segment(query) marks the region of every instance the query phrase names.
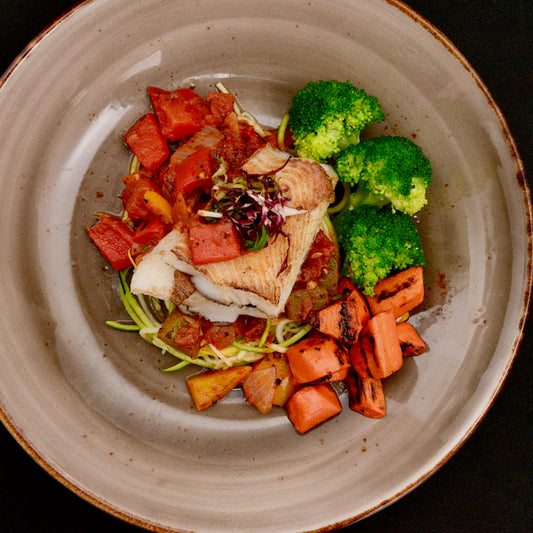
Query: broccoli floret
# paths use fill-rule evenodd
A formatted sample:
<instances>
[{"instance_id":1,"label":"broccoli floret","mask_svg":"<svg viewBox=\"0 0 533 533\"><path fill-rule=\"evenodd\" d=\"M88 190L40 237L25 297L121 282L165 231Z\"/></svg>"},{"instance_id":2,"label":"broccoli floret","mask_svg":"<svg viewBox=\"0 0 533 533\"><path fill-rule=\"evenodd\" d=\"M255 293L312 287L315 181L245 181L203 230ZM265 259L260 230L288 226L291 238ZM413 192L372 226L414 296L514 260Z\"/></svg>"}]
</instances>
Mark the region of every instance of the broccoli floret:
<instances>
[{"instance_id":1,"label":"broccoli floret","mask_svg":"<svg viewBox=\"0 0 533 533\"><path fill-rule=\"evenodd\" d=\"M295 150L299 156L313 159L320 162L324 162L351 144L359 142L361 131L368 125L385 119L384 115L376 98L355 87L349 82L340 82L331 80L311 82L296 93L289 111L289 118L288 125L295 141Z\"/></svg>"},{"instance_id":2,"label":"broccoli floret","mask_svg":"<svg viewBox=\"0 0 533 533\"><path fill-rule=\"evenodd\" d=\"M340 181L357 187L349 202L348 209L363 204L384 205L390 202L393 209L412 215L419 211L427 202L425 192L431 181L432 171L430 162L424 154L421 148L409 139L402 137L385 136L363 141L356 145L352 145L343 150L335 162L335 168Z\"/></svg>"},{"instance_id":3,"label":"broccoli floret","mask_svg":"<svg viewBox=\"0 0 533 533\"><path fill-rule=\"evenodd\" d=\"M344 211L337 225L338 238L344 257L342 273L350 278L363 293L370 296L374 295L374 287L378 281L397 271L403 270L413 266L422 266L426 264L420 237L413 220L409 215L399 212L393 212L389 206L381 207L369 205L362 205L352 210Z\"/></svg>"}]
</instances>

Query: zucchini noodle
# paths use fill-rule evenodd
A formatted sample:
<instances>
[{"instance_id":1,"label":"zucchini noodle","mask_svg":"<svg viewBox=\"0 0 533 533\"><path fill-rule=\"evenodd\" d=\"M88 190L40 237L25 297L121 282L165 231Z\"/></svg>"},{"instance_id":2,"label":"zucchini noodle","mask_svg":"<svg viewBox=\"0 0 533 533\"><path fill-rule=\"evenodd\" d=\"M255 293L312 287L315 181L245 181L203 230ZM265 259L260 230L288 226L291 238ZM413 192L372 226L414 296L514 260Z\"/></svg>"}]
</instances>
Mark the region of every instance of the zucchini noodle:
<instances>
[{"instance_id":1,"label":"zucchini noodle","mask_svg":"<svg viewBox=\"0 0 533 533\"><path fill-rule=\"evenodd\" d=\"M290 116L287 112L283 117L277 134L277 139L278 145L281 150L285 150L285 136Z\"/></svg>"},{"instance_id":2,"label":"zucchini noodle","mask_svg":"<svg viewBox=\"0 0 533 533\"><path fill-rule=\"evenodd\" d=\"M130 162L129 171L129 175L134 174L140 171L140 164L136 155L133 155Z\"/></svg>"},{"instance_id":3,"label":"zucchini noodle","mask_svg":"<svg viewBox=\"0 0 533 533\"><path fill-rule=\"evenodd\" d=\"M328 214L336 214L342 211L349 202L351 193L351 189L350 185L346 183L342 183L343 189L343 196L338 203L333 205L328 208Z\"/></svg>"},{"instance_id":4,"label":"zucchini noodle","mask_svg":"<svg viewBox=\"0 0 533 533\"><path fill-rule=\"evenodd\" d=\"M258 341L247 342L241 338L221 350L211 344L201 347L196 357L192 357L168 344L158 337L158 332L161 326L161 321L157 320L150 308L145 296L132 294L129 286L128 279L131 268L123 270L119 271L119 289L122 302L133 323L129 324L117 321L107 321L106 325L116 330L137 332L143 340L157 347L166 353L180 359L178 363L162 370L166 372L177 371L191 364L215 370L254 363L270 353L285 353L290 346L304 337L312 329L309 324L301 325L294 321L287 319L267 319L264 331ZM150 302L151 306L161 313L165 308L169 313L174 306L169 302Z\"/></svg>"}]
</instances>

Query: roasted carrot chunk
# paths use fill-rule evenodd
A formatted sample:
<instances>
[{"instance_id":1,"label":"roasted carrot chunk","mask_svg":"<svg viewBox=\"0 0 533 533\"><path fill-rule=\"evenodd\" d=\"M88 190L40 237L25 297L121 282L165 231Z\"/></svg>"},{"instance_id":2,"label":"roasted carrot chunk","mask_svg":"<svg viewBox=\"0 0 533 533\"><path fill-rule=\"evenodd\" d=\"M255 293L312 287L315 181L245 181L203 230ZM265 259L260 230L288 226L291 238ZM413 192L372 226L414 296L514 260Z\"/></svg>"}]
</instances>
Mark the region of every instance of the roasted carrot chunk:
<instances>
[{"instance_id":1,"label":"roasted carrot chunk","mask_svg":"<svg viewBox=\"0 0 533 533\"><path fill-rule=\"evenodd\" d=\"M377 283L374 289L374 296L368 298L368 303L372 314L376 315L381 312L388 310L393 312L395 318L399 318L423 302L424 296L423 267L419 266L415 266L384 279Z\"/></svg>"},{"instance_id":2,"label":"roasted carrot chunk","mask_svg":"<svg viewBox=\"0 0 533 533\"><path fill-rule=\"evenodd\" d=\"M307 385L294 393L286 404L288 416L297 431L302 434L326 420L341 412L342 408L338 398L333 388L329 384Z\"/></svg>"},{"instance_id":3,"label":"roasted carrot chunk","mask_svg":"<svg viewBox=\"0 0 533 533\"><path fill-rule=\"evenodd\" d=\"M329 379L337 372L348 366L349 362L346 356L346 349L340 345L332 338L317 332L310 335L306 338L290 347L286 354L295 381L301 384L308 383L319 380L326 381Z\"/></svg>"},{"instance_id":4,"label":"roasted carrot chunk","mask_svg":"<svg viewBox=\"0 0 533 533\"><path fill-rule=\"evenodd\" d=\"M344 276L339 282L338 291L341 296L346 300L355 302L357 309L357 317L362 327L366 325L371 316L366 300L362 293L357 288L353 282Z\"/></svg>"},{"instance_id":5,"label":"roasted carrot chunk","mask_svg":"<svg viewBox=\"0 0 533 533\"><path fill-rule=\"evenodd\" d=\"M312 315L309 322L313 327L319 331L344 343L352 344L356 342L363 325L359 321L357 304L352 300L341 299Z\"/></svg>"},{"instance_id":6,"label":"roasted carrot chunk","mask_svg":"<svg viewBox=\"0 0 533 533\"><path fill-rule=\"evenodd\" d=\"M361 333L359 342L351 347L350 354L352 365L361 377L370 378L385 378L401 368L403 361L395 319L391 311L385 311L371 318Z\"/></svg>"},{"instance_id":7,"label":"roasted carrot chunk","mask_svg":"<svg viewBox=\"0 0 533 533\"><path fill-rule=\"evenodd\" d=\"M200 410L206 409L225 397L230 391L242 383L252 370L251 366L237 366L224 370L212 371L195 375L187 379L186 383L196 408Z\"/></svg>"},{"instance_id":8,"label":"roasted carrot chunk","mask_svg":"<svg viewBox=\"0 0 533 533\"><path fill-rule=\"evenodd\" d=\"M366 378L362 377L351 368L345 381L348 393L349 403L350 409L370 418L382 418L386 413L386 401L381 380L376 378Z\"/></svg>"},{"instance_id":9,"label":"roasted carrot chunk","mask_svg":"<svg viewBox=\"0 0 533 533\"><path fill-rule=\"evenodd\" d=\"M425 343L419 335L414 327L408 322L404 322L397 324L397 328L401 350L404 357L416 356L425 351L426 347Z\"/></svg>"}]
</instances>

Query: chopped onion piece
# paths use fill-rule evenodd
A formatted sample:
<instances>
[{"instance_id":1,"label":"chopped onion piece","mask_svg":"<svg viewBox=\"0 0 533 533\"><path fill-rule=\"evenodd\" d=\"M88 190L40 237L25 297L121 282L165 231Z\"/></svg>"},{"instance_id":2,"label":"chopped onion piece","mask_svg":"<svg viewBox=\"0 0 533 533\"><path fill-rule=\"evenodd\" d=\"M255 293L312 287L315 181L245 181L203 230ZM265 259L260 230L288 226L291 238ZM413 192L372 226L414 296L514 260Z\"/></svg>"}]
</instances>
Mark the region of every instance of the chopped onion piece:
<instances>
[{"instance_id":1,"label":"chopped onion piece","mask_svg":"<svg viewBox=\"0 0 533 533\"><path fill-rule=\"evenodd\" d=\"M197 214L203 217L218 218L222 218L222 213L200 209L200 210L197 211Z\"/></svg>"}]
</instances>

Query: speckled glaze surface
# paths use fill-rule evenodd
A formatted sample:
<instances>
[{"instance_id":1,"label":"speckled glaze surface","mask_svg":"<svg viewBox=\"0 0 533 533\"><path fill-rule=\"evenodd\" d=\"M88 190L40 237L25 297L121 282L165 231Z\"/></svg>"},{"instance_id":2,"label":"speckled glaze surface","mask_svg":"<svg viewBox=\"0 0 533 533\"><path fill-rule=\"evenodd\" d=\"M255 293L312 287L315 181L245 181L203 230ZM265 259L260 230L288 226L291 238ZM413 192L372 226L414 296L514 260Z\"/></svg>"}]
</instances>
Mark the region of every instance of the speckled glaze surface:
<instances>
[{"instance_id":1,"label":"speckled glaze surface","mask_svg":"<svg viewBox=\"0 0 533 533\"><path fill-rule=\"evenodd\" d=\"M378 0L314 2L287 0L235 2L231 1L93 0L77 7L36 40L3 79L0 94L0 129L1 229L1 312L12 319L0 323L0 418L25 449L56 478L84 498L115 515L146 528L163 531L309 531L341 526L382 508L418 485L451 455L476 426L497 393L516 353L529 303L531 279L531 206L520 160L504 120L477 76L450 43L403 4ZM282 411L264 417L235 393L205 413L193 410L182 375L159 372L172 360L133 336L105 328L104 320L122 316L115 276L89 242L85 231L97 210L117 211L121 177L127 172L129 157L121 135L148 106L147 85L171 88L193 84L203 95L221 80L236 94L242 106L267 125L276 126L297 89L312 79L347 79L378 97L388 119L368 133L398 133L415 139L433 161L434 180L419 224L428 258L426 301L413 320L430 348L426 354L410 361L385 383L389 414L381 421L368 420L346 408L340 416L302 437L295 432Z\"/></svg>"}]
</instances>

